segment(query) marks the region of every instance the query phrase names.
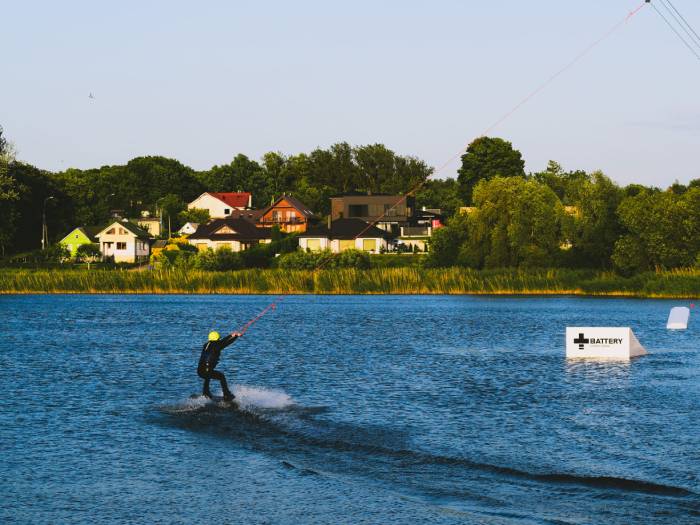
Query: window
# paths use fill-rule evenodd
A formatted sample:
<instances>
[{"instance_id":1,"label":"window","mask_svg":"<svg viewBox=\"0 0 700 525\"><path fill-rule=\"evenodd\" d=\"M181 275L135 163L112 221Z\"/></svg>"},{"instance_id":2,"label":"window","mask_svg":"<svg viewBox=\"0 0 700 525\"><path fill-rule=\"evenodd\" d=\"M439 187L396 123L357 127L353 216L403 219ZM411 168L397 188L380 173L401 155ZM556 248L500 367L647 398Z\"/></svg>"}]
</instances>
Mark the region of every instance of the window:
<instances>
[{"instance_id":1,"label":"window","mask_svg":"<svg viewBox=\"0 0 700 525\"><path fill-rule=\"evenodd\" d=\"M78 239L79 238L79 234L75 234L75 238Z\"/></svg>"},{"instance_id":2,"label":"window","mask_svg":"<svg viewBox=\"0 0 700 525\"><path fill-rule=\"evenodd\" d=\"M365 251L372 251L376 250L376 240L374 239L362 239L362 249Z\"/></svg>"},{"instance_id":3,"label":"window","mask_svg":"<svg viewBox=\"0 0 700 525\"><path fill-rule=\"evenodd\" d=\"M368 217L369 215L368 205L349 205L348 207L349 217L353 218L354 217Z\"/></svg>"},{"instance_id":4,"label":"window","mask_svg":"<svg viewBox=\"0 0 700 525\"><path fill-rule=\"evenodd\" d=\"M354 249L355 247L355 240L339 240L339 251L343 251L349 249Z\"/></svg>"},{"instance_id":5,"label":"window","mask_svg":"<svg viewBox=\"0 0 700 525\"><path fill-rule=\"evenodd\" d=\"M281 218L281 215L279 211L278 210L274 210L272 213L272 218L273 222L279 222Z\"/></svg>"},{"instance_id":6,"label":"window","mask_svg":"<svg viewBox=\"0 0 700 525\"><path fill-rule=\"evenodd\" d=\"M121 228L119 228L119 235L126 235L127 233L125 229Z\"/></svg>"},{"instance_id":7,"label":"window","mask_svg":"<svg viewBox=\"0 0 700 525\"><path fill-rule=\"evenodd\" d=\"M319 251L321 248L321 239L307 239L307 249L308 249L312 251Z\"/></svg>"},{"instance_id":8,"label":"window","mask_svg":"<svg viewBox=\"0 0 700 525\"><path fill-rule=\"evenodd\" d=\"M117 242L116 245L116 249L119 250L126 250L126 242Z\"/></svg>"},{"instance_id":9,"label":"window","mask_svg":"<svg viewBox=\"0 0 700 525\"><path fill-rule=\"evenodd\" d=\"M112 228L105 233L109 235L113 235L115 234L115 230L116 229Z\"/></svg>"},{"instance_id":10,"label":"window","mask_svg":"<svg viewBox=\"0 0 700 525\"><path fill-rule=\"evenodd\" d=\"M225 208L224 211L224 215L230 215L231 211L231 209L229 208Z\"/></svg>"}]
</instances>

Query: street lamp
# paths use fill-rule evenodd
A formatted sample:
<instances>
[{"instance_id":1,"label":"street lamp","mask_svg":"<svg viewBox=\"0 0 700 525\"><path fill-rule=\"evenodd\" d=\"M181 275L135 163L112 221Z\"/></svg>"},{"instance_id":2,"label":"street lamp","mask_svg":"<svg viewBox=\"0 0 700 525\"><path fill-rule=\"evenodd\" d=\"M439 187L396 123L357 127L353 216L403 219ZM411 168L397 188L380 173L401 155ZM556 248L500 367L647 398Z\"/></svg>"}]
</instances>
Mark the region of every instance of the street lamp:
<instances>
[{"instance_id":1,"label":"street lamp","mask_svg":"<svg viewBox=\"0 0 700 525\"><path fill-rule=\"evenodd\" d=\"M45 198L43 202L42 213L42 240L41 238L42 251L46 249L46 245L48 244L48 234L46 220L46 205L47 201L54 199L53 195Z\"/></svg>"}]
</instances>

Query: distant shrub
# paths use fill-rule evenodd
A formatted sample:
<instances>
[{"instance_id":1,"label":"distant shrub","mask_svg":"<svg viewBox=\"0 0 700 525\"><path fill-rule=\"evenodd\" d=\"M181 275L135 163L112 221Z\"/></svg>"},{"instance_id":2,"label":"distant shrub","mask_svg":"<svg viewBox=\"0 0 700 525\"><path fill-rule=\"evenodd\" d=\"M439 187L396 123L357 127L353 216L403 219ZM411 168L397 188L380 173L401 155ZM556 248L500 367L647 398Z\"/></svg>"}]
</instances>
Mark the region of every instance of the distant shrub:
<instances>
[{"instance_id":1,"label":"distant shrub","mask_svg":"<svg viewBox=\"0 0 700 525\"><path fill-rule=\"evenodd\" d=\"M101 258L101 252L99 246L96 244L89 243L91 244L84 244L79 246L76 251L76 261L88 262L93 262Z\"/></svg>"},{"instance_id":2,"label":"distant shrub","mask_svg":"<svg viewBox=\"0 0 700 525\"><path fill-rule=\"evenodd\" d=\"M70 259L71 255L70 251L64 246L60 244L54 244L47 247L47 249L40 253L43 258L46 262L62 262L66 261Z\"/></svg>"},{"instance_id":3,"label":"distant shrub","mask_svg":"<svg viewBox=\"0 0 700 525\"><path fill-rule=\"evenodd\" d=\"M194 258L194 267L201 270L218 271L226 271L237 270L243 268L243 262L239 253L235 252L228 248L222 247L215 251L210 249L198 253Z\"/></svg>"},{"instance_id":4,"label":"distant shrub","mask_svg":"<svg viewBox=\"0 0 700 525\"><path fill-rule=\"evenodd\" d=\"M344 268L367 269L370 267L370 255L366 252L354 249L350 249L341 252L334 257L332 262L336 263L331 267Z\"/></svg>"},{"instance_id":5,"label":"distant shrub","mask_svg":"<svg viewBox=\"0 0 700 525\"><path fill-rule=\"evenodd\" d=\"M309 252L298 251L282 255L277 262L277 266L284 269L305 270L340 268L369 269L370 265L370 257L368 253L358 250L350 249L352 250L346 250L338 254L334 254L329 250Z\"/></svg>"}]
</instances>

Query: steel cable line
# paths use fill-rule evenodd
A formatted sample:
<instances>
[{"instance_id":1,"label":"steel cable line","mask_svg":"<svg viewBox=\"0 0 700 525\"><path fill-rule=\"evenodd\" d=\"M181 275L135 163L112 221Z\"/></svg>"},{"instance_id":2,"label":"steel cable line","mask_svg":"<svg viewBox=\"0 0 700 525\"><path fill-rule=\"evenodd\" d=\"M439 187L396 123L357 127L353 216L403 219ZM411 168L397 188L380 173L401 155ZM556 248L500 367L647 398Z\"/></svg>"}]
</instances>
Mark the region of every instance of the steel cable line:
<instances>
[{"instance_id":1,"label":"steel cable line","mask_svg":"<svg viewBox=\"0 0 700 525\"><path fill-rule=\"evenodd\" d=\"M639 12L649 1L645 0L605 33L594 41L564 66L558 70L519 102L510 110L488 127L481 136L484 136L507 119L569 69L575 65L601 43L617 31ZM467 145L422 181L405 194L391 207L378 217L368 223L367 227L355 236L355 240L384 218L393 210L427 183L431 177L447 168L453 161L461 156L468 149ZM239 331L243 334L256 322L269 312L275 309L289 294L281 294L258 314L248 321ZM312 271L316 272L330 261L326 260L322 262Z\"/></svg>"},{"instance_id":2,"label":"steel cable line","mask_svg":"<svg viewBox=\"0 0 700 525\"><path fill-rule=\"evenodd\" d=\"M677 24L685 33L688 37L691 44L695 46L700 50L700 40L692 33L692 28L688 29L675 12L669 6L665 0L660 0L660 1L666 10L670 14Z\"/></svg>"},{"instance_id":3,"label":"steel cable line","mask_svg":"<svg viewBox=\"0 0 700 525\"><path fill-rule=\"evenodd\" d=\"M700 36L694 29L686 19L679 11L670 0L662 0L670 5L673 10L680 18L685 26L691 31L697 42L700 46Z\"/></svg>"},{"instance_id":4,"label":"steel cable line","mask_svg":"<svg viewBox=\"0 0 700 525\"><path fill-rule=\"evenodd\" d=\"M658 9L654 3L648 2L668 26L699 61L700 61L700 51L697 50L690 44L687 41L662 12Z\"/></svg>"}]
</instances>

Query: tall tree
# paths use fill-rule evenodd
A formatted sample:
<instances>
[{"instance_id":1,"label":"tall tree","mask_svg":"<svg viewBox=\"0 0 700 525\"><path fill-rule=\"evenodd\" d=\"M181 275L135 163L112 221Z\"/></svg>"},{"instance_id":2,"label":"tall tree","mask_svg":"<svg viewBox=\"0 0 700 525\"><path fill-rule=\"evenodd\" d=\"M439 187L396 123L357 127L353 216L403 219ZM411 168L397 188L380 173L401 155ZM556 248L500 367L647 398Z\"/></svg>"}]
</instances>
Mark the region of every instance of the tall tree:
<instances>
[{"instance_id":1,"label":"tall tree","mask_svg":"<svg viewBox=\"0 0 700 525\"><path fill-rule=\"evenodd\" d=\"M621 202L618 211L621 222L628 233L616 242L612 259L617 269L627 273L651 269L655 267L670 268L694 265L700 255L700 188L694 187L679 195L670 190L663 192L644 191L632 197L627 197Z\"/></svg>"},{"instance_id":2,"label":"tall tree","mask_svg":"<svg viewBox=\"0 0 700 525\"><path fill-rule=\"evenodd\" d=\"M617 210L622 198L622 190L600 171L593 173L588 180L579 180L577 185L570 187L572 195L569 200L571 205L567 206L564 222L565 237L571 244L571 249L567 256L568 265L583 267L609 267L615 243L622 234L622 227L617 214Z\"/></svg>"},{"instance_id":3,"label":"tall tree","mask_svg":"<svg viewBox=\"0 0 700 525\"><path fill-rule=\"evenodd\" d=\"M452 217L462 205L462 201L459 192L459 186L456 179L448 178L446 179L433 179L427 180L423 186L416 192L416 204L419 208L423 206L430 208L440 208L445 217Z\"/></svg>"},{"instance_id":4,"label":"tall tree","mask_svg":"<svg viewBox=\"0 0 700 525\"><path fill-rule=\"evenodd\" d=\"M441 264L452 259L461 265L482 268L529 266L552 266L556 264L561 242L560 222L563 211L560 201L550 188L533 180L527 180L521 177L496 177L490 180L482 180L474 190L474 203L477 209L451 220L446 228L441 228L436 234L440 233L439 239L445 246L433 242L431 259ZM450 246L449 242L458 242L462 240L455 259L454 252L456 246ZM453 255L446 256L440 252L442 248ZM459 227L462 232L450 232Z\"/></svg>"},{"instance_id":5,"label":"tall tree","mask_svg":"<svg viewBox=\"0 0 700 525\"><path fill-rule=\"evenodd\" d=\"M580 191L584 183L591 179L589 175L583 170L569 171L565 171L560 164L552 160L550 160L545 170L531 175L535 180L550 187L559 198L564 205L573 205L580 200Z\"/></svg>"},{"instance_id":6,"label":"tall tree","mask_svg":"<svg viewBox=\"0 0 700 525\"><path fill-rule=\"evenodd\" d=\"M229 164L213 167L205 172L201 172L198 176L206 191L221 192L247 191L253 193L253 207L261 207L268 204L274 192L274 182L269 180L266 172L257 161L249 159L245 154L238 154Z\"/></svg>"},{"instance_id":7,"label":"tall tree","mask_svg":"<svg viewBox=\"0 0 700 525\"><path fill-rule=\"evenodd\" d=\"M173 229L177 230L181 226L178 215L182 213L186 206L182 199L178 195L170 193L159 199L157 203L158 207L162 212L162 216L166 219L168 227L168 237L171 238Z\"/></svg>"},{"instance_id":8,"label":"tall tree","mask_svg":"<svg viewBox=\"0 0 700 525\"><path fill-rule=\"evenodd\" d=\"M462 165L458 172L458 178L461 196L465 203L471 205L473 201L473 190L478 183L483 180L489 180L495 177L501 177L505 178L518 176L525 177L524 164L521 153L513 148L511 143L499 138L481 137L473 141L468 147L465 154L461 156Z\"/></svg>"}]
</instances>

